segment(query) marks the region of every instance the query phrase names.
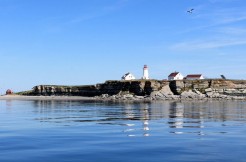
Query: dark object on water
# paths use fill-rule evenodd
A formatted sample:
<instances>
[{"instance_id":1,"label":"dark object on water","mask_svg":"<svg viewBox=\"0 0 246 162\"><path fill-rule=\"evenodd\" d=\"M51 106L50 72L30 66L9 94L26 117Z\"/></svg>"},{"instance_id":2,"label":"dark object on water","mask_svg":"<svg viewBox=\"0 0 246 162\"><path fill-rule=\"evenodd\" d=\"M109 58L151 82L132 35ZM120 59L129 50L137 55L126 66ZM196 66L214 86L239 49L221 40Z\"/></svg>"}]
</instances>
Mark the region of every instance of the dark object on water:
<instances>
[{"instance_id":1,"label":"dark object on water","mask_svg":"<svg viewBox=\"0 0 246 162\"><path fill-rule=\"evenodd\" d=\"M221 78L225 80L226 80L226 77L223 75L221 75Z\"/></svg>"},{"instance_id":2,"label":"dark object on water","mask_svg":"<svg viewBox=\"0 0 246 162\"><path fill-rule=\"evenodd\" d=\"M193 8L187 11L187 12L191 14L191 12L192 14L194 9Z\"/></svg>"}]
</instances>

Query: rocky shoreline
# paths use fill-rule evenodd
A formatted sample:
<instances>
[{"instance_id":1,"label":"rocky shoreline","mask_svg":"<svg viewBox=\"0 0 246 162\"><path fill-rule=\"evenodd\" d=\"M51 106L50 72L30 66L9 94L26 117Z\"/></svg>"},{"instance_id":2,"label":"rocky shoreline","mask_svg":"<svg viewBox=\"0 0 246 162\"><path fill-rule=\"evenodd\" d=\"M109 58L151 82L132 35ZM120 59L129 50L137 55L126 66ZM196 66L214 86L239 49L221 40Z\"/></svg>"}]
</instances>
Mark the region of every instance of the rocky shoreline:
<instances>
[{"instance_id":1,"label":"rocky shoreline","mask_svg":"<svg viewBox=\"0 0 246 162\"><path fill-rule=\"evenodd\" d=\"M186 91L188 92L184 92L180 95L177 95L167 94L160 92L154 93L149 96L138 96L130 94L122 95L113 95L111 96L107 94L105 94L98 96L92 97L97 100L114 101L168 101L172 100L177 101L191 101L214 100L246 100L246 97L244 96L235 96L221 95L218 93L211 93L209 96L205 94L201 94L199 91L195 92L191 91Z\"/></svg>"},{"instance_id":2,"label":"rocky shoreline","mask_svg":"<svg viewBox=\"0 0 246 162\"><path fill-rule=\"evenodd\" d=\"M113 95L103 94L99 96L90 97L76 96L34 96L14 95L10 95L0 96L0 100L60 100L81 101L104 101L125 102L144 102L165 101L203 101L224 100L245 100L246 102L246 97L221 95L216 93L215 93L211 96L209 96L205 95L198 92L187 91L189 92L184 92L180 95L164 94L160 92L151 94L152 95L144 96L140 96L129 94L119 95L121 94L115 95Z\"/></svg>"},{"instance_id":3,"label":"rocky shoreline","mask_svg":"<svg viewBox=\"0 0 246 162\"><path fill-rule=\"evenodd\" d=\"M246 98L244 97L236 97L230 98L226 97L216 98L206 98L208 97L202 98L186 98L178 96L175 96L171 98L152 97L148 96L133 96L129 95L119 96L111 96L103 95L101 96L90 97L72 96L0 96L0 100L13 100L28 101L32 100L59 101L93 101L98 102L96 101L103 102L156 102L161 101L159 102L166 101L214 101L222 101L226 100L230 101L246 101Z\"/></svg>"},{"instance_id":4,"label":"rocky shoreline","mask_svg":"<svg viewBox=\"0 0 246 162\"><path fill-rule=\"evenodd\" d=\"M29 100L67 100L82 101L97 100L93 97L89 97L75 96L31 96L15 95L3 95L5 96L0 96L0 100L24 100L22 101Z\"/></svg>"},{"instance_id":5,"label":"rocky shoreline","mask_svg":"<svg viewBox=\"0 0 246 162\"><path fill-rule=\"evenodd\" d=\"M127 101L125 100L134 101L145 101L168 100L246 100L246 80L233 80L211 79L204 79L202 80L175 80L171 81L165 80L143 80L121 81L122 80L114 81L107 81L104 83L94 85L78 86L69 86L47 85L40 85L36 86L30 91L22 92L18 94L26 96L69 96L88 97L88 99L99 100Z\"/></svg>"}]
</instances>

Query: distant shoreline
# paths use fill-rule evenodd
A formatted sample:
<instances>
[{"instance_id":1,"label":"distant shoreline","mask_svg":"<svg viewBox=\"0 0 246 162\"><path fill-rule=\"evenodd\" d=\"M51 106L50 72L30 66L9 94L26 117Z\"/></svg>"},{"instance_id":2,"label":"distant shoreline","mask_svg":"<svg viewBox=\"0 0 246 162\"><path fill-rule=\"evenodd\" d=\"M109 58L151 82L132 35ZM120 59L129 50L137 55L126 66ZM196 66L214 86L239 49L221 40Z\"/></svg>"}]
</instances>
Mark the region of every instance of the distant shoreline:
<instances>
[{"instance_id":1,"label":"distant shoreline","mask_svg":"<svg viewBox=\"0 0 246 162\"><path fill-rule=\"evenodd\" d=\"M17 100L24 101L37 100L42 101L40 100L47 101L93 101L104 102L108 101L117 102L151 102L160 101L158 102L167 101L188 101L192 102L197 101L234 101L246 101L246 97L222 98L207 98L209 97L201 98L180 98L180 96L176 96L176 98L169 98L163 99L165 98L160 99L143 96L138 96L126 98L125 97L121 97L117 99L112 96L103 97L101 96L94 97L74 96L34 96L14 95L2 95L4 96L0 96L0 101L3 100Z\"/></svg>"},{"instance_id":2,"label":"distant shoreline","mask_svg":"<svg viewBox=\"0 0 246 162\"><path fill-rule=\"evenodd\" d=\"M89 100L97 100L93 97L89 97L77 96L30 96L14 95L3 95L5 96L0 96L0 100L73 100L77 101L84 100L82 101Z\"/></svg>"}]
</instances>

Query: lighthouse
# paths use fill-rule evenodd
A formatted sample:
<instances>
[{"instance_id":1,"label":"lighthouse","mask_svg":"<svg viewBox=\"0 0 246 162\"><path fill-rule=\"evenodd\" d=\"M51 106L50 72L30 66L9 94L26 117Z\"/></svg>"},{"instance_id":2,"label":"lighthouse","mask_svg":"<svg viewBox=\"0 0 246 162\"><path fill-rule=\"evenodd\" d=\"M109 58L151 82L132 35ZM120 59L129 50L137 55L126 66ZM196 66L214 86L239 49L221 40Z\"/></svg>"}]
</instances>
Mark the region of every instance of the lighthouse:
<instances>
[{"instance_id":1,"label":"lighthouse","mask_svg":"<svg viewBox=\"0 0 246 162\"><path fill-rule=\"evenodd\" d=\"M144 65L143 71L143 75L142 79L149 79L149 76L148 69L147 65Z\"/></svg>"}]
</instances>

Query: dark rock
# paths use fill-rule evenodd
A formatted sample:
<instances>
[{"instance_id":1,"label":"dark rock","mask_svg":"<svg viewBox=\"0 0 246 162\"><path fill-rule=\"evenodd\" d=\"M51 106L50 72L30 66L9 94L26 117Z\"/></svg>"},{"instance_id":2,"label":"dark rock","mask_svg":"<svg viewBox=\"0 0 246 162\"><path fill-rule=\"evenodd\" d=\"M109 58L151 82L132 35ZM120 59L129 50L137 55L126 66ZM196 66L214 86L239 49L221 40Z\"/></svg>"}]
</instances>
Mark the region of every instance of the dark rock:
<instances>
[{"instance_id":1,"label":"dark rock","mask_svg":"<svg viewBox=\"0 0 246 162\"><path fill-rule=\"evenodd\" d=\"M104 99L121 100L121 99L128 100L155 100L178 99L202 99L206 97L209 98L238 99L246 98L246 80L232 80L210 79L205 79L203 80L176 80L172 81L162 80L143 80L121 81L122 80L114 81L107 81L101 84L80 86L68 86L46 85L40 85L33 87L32 91L23 93L24 95L49 96L53 95L60 96L66 95L67 96L81 96L96 97Z\"/></svg>"}]
</instances>

